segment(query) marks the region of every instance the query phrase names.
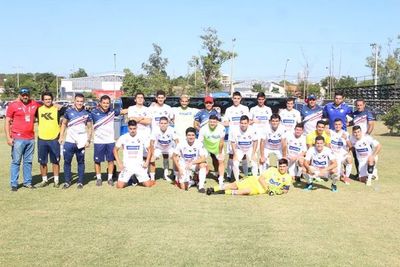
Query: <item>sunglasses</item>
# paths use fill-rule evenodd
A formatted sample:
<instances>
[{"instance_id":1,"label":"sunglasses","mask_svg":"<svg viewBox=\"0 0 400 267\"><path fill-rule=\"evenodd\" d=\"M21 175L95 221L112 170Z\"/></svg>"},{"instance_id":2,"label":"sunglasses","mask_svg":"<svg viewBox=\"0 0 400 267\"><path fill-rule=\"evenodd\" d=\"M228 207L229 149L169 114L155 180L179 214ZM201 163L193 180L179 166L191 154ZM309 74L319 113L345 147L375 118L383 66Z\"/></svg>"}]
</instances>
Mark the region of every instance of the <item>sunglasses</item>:
<instances>
[{"instance_id":1,"label":"sunglasses","mask_svg":"<svg viewBox=\"0 0 400 267\"><path fill-rule=\"evenodd\" d=\"M205 102L205 104L213 104L213 102Z\"/></svg>"}]
</instances>

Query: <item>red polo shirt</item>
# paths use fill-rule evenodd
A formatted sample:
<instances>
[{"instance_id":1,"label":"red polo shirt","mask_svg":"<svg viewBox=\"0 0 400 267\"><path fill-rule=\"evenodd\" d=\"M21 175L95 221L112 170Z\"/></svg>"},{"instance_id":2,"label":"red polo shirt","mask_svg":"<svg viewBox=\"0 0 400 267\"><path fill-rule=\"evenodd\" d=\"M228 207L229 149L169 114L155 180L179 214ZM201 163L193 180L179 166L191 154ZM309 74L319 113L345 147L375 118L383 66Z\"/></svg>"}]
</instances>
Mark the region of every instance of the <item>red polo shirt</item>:
<instances>
[{"instance_id":1,"label":"red polo shirt","mask_svg":"<svg viewBox=\"0 0 400 267\"><path fill-rule=\"evenodd\" d=\"M40 105L37 101L31 100L26 104L19 100L16 100L9 104L7 108L7 112L6 116L12 120L11 125L11 137L15 139L24 139L28 140L34 138L34 130L35 114L37 109Z\"/></svg>"}]
</instances>

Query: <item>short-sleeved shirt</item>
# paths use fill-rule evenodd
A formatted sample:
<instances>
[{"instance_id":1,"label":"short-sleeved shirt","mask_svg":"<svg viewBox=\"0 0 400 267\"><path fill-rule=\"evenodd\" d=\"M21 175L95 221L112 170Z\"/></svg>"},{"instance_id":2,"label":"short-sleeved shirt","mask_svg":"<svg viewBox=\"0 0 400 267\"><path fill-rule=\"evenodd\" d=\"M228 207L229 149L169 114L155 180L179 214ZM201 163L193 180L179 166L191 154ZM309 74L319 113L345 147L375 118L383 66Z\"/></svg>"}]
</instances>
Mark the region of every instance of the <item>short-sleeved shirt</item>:
<instances>
[{"instance_id":1,"label":"short-sleeved shirt","mask_svg":"<svg viewBox=\"0 0 400 267\"><path fill-rule=\"evenodd\" d=\"M266 127L268 126L270 118L272 114L272 111L270 107L266 106L265 105L261 107L257 105L251 108L249 114L250 112L250 119L254 122L252 126L256 128L259 133L264 132Z\"/></svg>"},{"instance_id":2,"label":"short-sleeved shirt","mask_svg":"<svg viewBox=\"0 0 400 267\"><path fill-rule=\"evenodd\" d=\"M167 117L169 121L170 120L173 118L172 108L168 105L167 104L163 104L162 106L157 105L159 104L154 103L153 105L149 107L149 109L152 119L151 127L152 131L157 128L159 127L159 122L161 117Z\"/></svg>"},{"instance_id":3,"label":"short-sleeved shirt","mask_svg":"<svg viewBox=\"0 0 400 267\"><path fill-rule=\"evenodd\" d=\"M115 145L118 148L123 148L123 163L124 167L130 170L137 168L138 165L142 164L144 152L147 147L149 147L149 142L140 135L136 134L135 136L131 136L130 133L127 133L121 136L120 136Z\"/></svg>"},{"instance_id":4,"label":"short-sleeved shirt","mask_svg":"<svg viewBox=\"0 0 400 267\"><path fill-rule=\"evenodd\" d=\"M286 135L287 147L287 154L291 156L297 156L302 153L305 153L307 150L306 141L306 137L303 135L299 136L301 137L296 137L294 133L289 133Z\"/></svg>"},{"instance_id":5,"label":"short-sleeved shirt","mask_svg":"<svg viewBox=\"0 0 400 267\"><path fill-rule=\"evenodd\" d=\"M188 108L184 109L181 107L174 107L176 108L172 108L173 117L174 121L174 126L176 134L182 139L186 136L186 129L190 127L194 127L194 118L197 113L198 113L198 109L187 107Z\"/></svg>"},{"instance_id":6,"label":"short-sleeved shirt","mask_svg":"<svg viewBox=\"0 0 400 267\"><path fill-rule=\"evenodd\" d=\"M206 150L211 153L215 155L219 155L219 147L220 141L224 139L225 135L225 129L223 125L219 124L217 124L217 126L213 129L211 129L207 124L206 126L201 128L199 132L199 135L198 140L203 143Z\"/></svg>"},{"instance_id":7,"label":"short-sleeved shirt","mask_svg":"<svg viewBox=\"0 0 400 267\"><path fill-rule=\"evenodd\" d=\"M343 156L347 154L349 149L347 145L347 142L349 139L350 138L348 132L341 130L339 132L333 131L335 130L330 130L331 148L336 155Z\"/></svg>"},{"instance_id":8,"label":"short-sleeved shirt","mask_svg":"<svg viewBox=\"0 0 400 267\"><path fill-rule=\"evenodd\" d=\"M6 116L12 120L11 129L10 128L11 133L11 137L15 139L23 139L28 140L34 138L34 129L35 115L40 105L37 101L31 100L26 104L19 100L11 102L8 106Z\"/></svg>"},{"instance_id":9,"label":"short-sleeved shirt","mask_svg":"<svg viewBox=\"0 0 400 267\"><path fill-rule=\"evenodd\" d=\"M368 124L370 121L374 121L376 120L374 116L371 111L370 111L366 109L363 111L355 111L353 114L353 122L355 127L357 125L361 127L361 130L363 134L366 134L368 130Z\"/></svg>"},{"instance_id":10,"label":"short-sleeved shirt","mask_svg":"<svg viewBox=\"0 0 400 267\"><path fill-rule=\"evenodd\" d=\"M342 129L345 130L347 129L347 116L351 117L352 115L352 111L350 107L345 103L341 103L338 107L333 102L329 102L331 103L326 104L323 110L323 117L329 119L329 128L334 131L334 120L338 118L342 121L343 124Z\"/></svg>"},{"instance_id":11,"label":"short-sleeved shirt","mask_svg":"<svg viewBox=\"0 0 400 267\"><path fill-rule=\"evenodd\" d=\"M316 105L314 108L310 108L308 105L304 105L301 111L301 115L304 125L304 130L305 134L307 134L315 130L317 122L322 119L323 114L323 110L320 106Z\"/></svg>"},{"instance_id":12,"label":"short-sleeved shirt","mask_svg":"<svg viewBox=\"0 0 400 267\"><path fill-rule=\"evenodd\" d=\"M91 117L93 122L94 136L94 144L109 144L115 142L114 137L114 120L115 116L119 116L120 112L120 109L110 109L104 112L101 108L97 107L91 111Z\"/></svg>"},{"instance_id":13,"label":"short-sleeved shirt","mask_svg":"<svg viewBox=\"0 0 400 267\"><path fill-rule=\"evenodd\" d=\"M355 150L357 158L359 161L363 161L368 160L368 156L372 155L374 148L380 143L375 139L373 138L369 135L365 135L359 140L357 140L353 135L350 139L351 142Z\"/></svg>"},{"instance_id":14,"label":"short-sleeved shirt","mask_svg":"<svg viewBox=\"0 0 400 267\"><path fill-rule=\"evenodd\" d=\"M231 133L228 140L236 145L236 149L246 152L251 151L254 143L258 140L258 135L253 127L248 127L246 131L242 131L240 128L235 130Z\"/></svg>"},{"instance_id":15,"label":"short-sleeved shirt","mask_svg":"<svg viewBox=\"0 0 400 267\"><path fill-rule=\"evenodd\" d=\"M286 139L286 130L284 126L280 125L279 125L277 129L274 130L269 124L265 132L261 138L265 140L264 144L264 148L270 150L282 150L282 139Z\"/></svg>"},{"instance_id":16,"label":"short-sleeved shirt","mask_svg":"<svg viewBox=\"0 0 400 267\"><path fill-rule=\"evenodd\" d=\"M128 118L136 117L150 118L152 118L149 108L145 106L141 106L139 109L139 106L135 105L133 106L128 107L128 114L127 112ZM142 134L144 136L150 136L151 132L151 124L146 125L140 124L142 123L137 123L137 130L138 134Z\"/></svg>"},{"instance_id":17,"label":"short-sleeved shirt","mask_svg":"<svg viewBox=\"0 0 400 267\"><path fill-rule=\"evenodd\" d=\"M65 141L71 143L76 143L78 148L83 148L87 141L88 137L87 133L86 128L87 123L92 121L90 113L84 108L79 111L75 107L70 107L65 111L64 117L67 121L67 132Z\"/></svg>"},{"instance_id":18,"label":"short-sleeved shirt","mask_svg":"<svg viewBox=\"0 0 400 267\"><path fill-rule=\"evenodd\" d=\"M44 140L53 140L57 138L58 138L60 131L60 116L58 108L54 107L55 106L48 107L44 105L43 105L37 109L38 127L38 135L39 139Z\"/></svg>"},{"instance_id":19,"label":"short-sleeved shirt","mask_svg":"<svg viewBox=\"0 0 400 267\"><path fill-rule=\"evenodd\" d=\"M249 109L248 107L241 104L237 106L232 106L227 108L224 117L224 121L228 121L229 123L229 132L231 132L239 128L240 120L241 116L245 115L249 116Z\"/></svg>"},{"instance_id":20,"label":"short-sleeved shirt","mask_svg":"<svg viewBox=\"0 0 400 267\"><path fill-rule=\"evenodd\" d=\"M217 116L219 121L221 118L220 113L216 110L214 108L209 111L205 109L200 110L197 114L195 114L194 120L198 122L200 124L200 128L207 124L210 116L213 115Z\"/></svg>"},{"instance_id":21,"label":"short-sleeved shirt","mask_svg":"<svg viewBox=\"0 0 400 267\"><path fill-rule=\"evenodd\" d=\"M333 152L330 148L324 146L322 151L318 152L316 148L313 146L308 149L305 159L310 162L310 165L314 167L320 168L324 168L328 167L333 160L337 160Z\"/></svg>"},{"instance_id":22,"label":"short-sleeved shirt","mask_svg":"<svg viewBox=\"0 0 400 267\"><path fill-rule=\"evenodd\" d=\"M178 137L173 127L168 126L168 127L165 132L161 131L160 127L157 127L159 128L153 130L150 140L155 142L154 143L154 147L161 150L163 152L168 153L170 150L175 148L175 140L179 138Z\"/></svg>"},{"instance_id":23,"label":"short-sleeved shirt","mask_svg":"<svg viewBox=\"0 0 400 267\"><path fill-rule=\"evenodd\" d=\"M306 135L306 144L309 145L314 145L315 143L315 139L318 135L317 131L315 130ZM324 137L325 143L325 145L329 145L331 143L331 139L329 135L324 131L323 132L321 136Z\"/></svg>"},{"instance_id":24,"label":"short-sleeved shirt","mask_svg":"<svg viewBox=\"0 0 400 267\"><path fill-rule=\"evenodd\" d=\"M203 156L206 156L206 152L202 144L197 140L195 140L193 144L190 145L187 141L188 140L184 140L178 144L175 150L175 154L180 156L180 159L186 162L191 162L198 159Z\"/></svg>"},{"instance_id":25,"label":"short-sleeved shirt","mask_svg":"<svg viewBox=\"0 0 400 267\"><path fill-rule=\"evenodd\" d=\"M287 173L281 174L277 168L275 167L271 167L264 171L261 175L265 180L268 185L269 191L273 191L274 193L278 189L282 190L283 189L288 190L290 186L292 183L292 177Z\"/></svg>"},{"instance_id":26,"label":"short-sleeved shirt","mask_svg":"<svg viewBox=\"0 0 400 267\"><path fill-rule=\"evenodd\" d=\"M299 111L295 109L290 110L290 111L287 109L283 109L279 114L281 118L281 123L286 129L286 131L294 131L296 124L301 122L301 116Z\"/></svg>"}]
</instances>

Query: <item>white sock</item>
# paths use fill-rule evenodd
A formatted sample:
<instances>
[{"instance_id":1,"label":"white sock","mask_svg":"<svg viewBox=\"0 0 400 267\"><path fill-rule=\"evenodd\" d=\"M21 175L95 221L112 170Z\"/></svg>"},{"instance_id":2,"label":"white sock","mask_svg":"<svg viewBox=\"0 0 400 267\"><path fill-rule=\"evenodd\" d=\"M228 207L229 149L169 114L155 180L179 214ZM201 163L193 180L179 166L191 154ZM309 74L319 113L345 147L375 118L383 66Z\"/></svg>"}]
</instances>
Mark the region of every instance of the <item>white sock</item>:
<instances>
[{"instance_id":1,"label":"white sock","mask_svg":"<svg viewBox=\"0 0 400 267\"><path fill-rule=\"evenodd\" d=\"M239 179L239 163L238 161L234 161L233 164L233 175L236 181L240 180Z\"/></svg>"},{"instance_id":2,"label":"white sock","mask_svg":"<svg viewBox=\"0 0 400 267\"><path fill-rule=\"evenodd\" d=\"M163 159L163 162L164 172L166 172L164 171L169 169L169 159Z\"/></svg>"},{"instance_id":3,"label":"white sock","mask_svg":"<svg viewBox=\"0 0 400 267\"><path fill-rule=\"evenodd\" d=\"M169 172L169 169L164 169L164 176L168 176Z\"/></svg>"},{"instance_id":4,"label":"white sock","mask_svg":"<svg viewBox=\"0 0 400 267\"><path fill-rule=\"evenodd\" d=\"M223 184L224 180L224 177L223 176L219 176L218 178L218 182L219 184Z\"/></svg>"},{"instance_id":5,"label":"white sock","mask_svg":"<svg viewBox=\"0 0 400 267\"><path fill-rule=\"evenodd\" d=\"M154 172L150 172L150 179L154 181L155 179L155 173Z\"/></svg>"},{"instance_id":6,"label":"white sock","mask_svg":"<svg viewBox=\"0 0 400 267\"><path fill-rule=\"evenodd\" d=\"M48 181L48 177L46 176L42 176L42 182L47 182Z\"/></svg>"},{"instance_id":7,"label":"white sock","mask_svg":"<svg viewBox=\"0 0 400 267\"><path fill-rule=\"evenodd\" d=\"M201 168L199 171L199 189L205 188L204 187L206 176L206 168Z\"/></svg>"},{"instance_id":8,"label":"white sock","mask_svg":"<svg viewBox=\"0 0 400 267\"><path fill-rule=\"evenodd\" d=\"M54 176L54 183L57 184L59 183L59 176Z\"/></svg>"},{"instance_id":9,"label":"white sock","mask_svg":"<svg viewBox=\"0 0 400 267\"><path fill-rule=\"evenodd\" d=\"M113 176L112 172L111 174L109 173L108 173L108 180L112 180Z\"/></svg>"},{"instance_id":10,"label":"white sock","mask_svg":"<svg viewBox=\"0 0 400 267\"><path fill-rule=\"evenodd\" d=\"M247 160L242 160L242 164L243 172L245 176L248 176L248 160L246 159Z\"/></svg>"},{"instance_id":11,"label":"white sock","mask_svg":"<svg viewBox=\"0 0 400 267\"><path fill-rule=\"evenodd\" d=\"M252 176L258 176L258 165L254 162L253 161L251 165L252 171Z\"/></svg>"},{"instance_id":12,"label":"white sock","mask_svg":"<svg viewBox=\"0 0 400 267\"><path fill-rule=\"evenodd\" d=\"M101 172L100 174L96 174L96 178L99 180L103 179L101 177Z\"/></svg>"},{"instance_id":13,"label":"white sock","mask_svg":"<svg viewBox=\"0 0 400 267\"><path fill-rule=\"evenodd\" d=\"M231 159L228 160L227 169L227 176L230 177L231 177L233 166L233 160Z\"/></svg>"},{"instance_id":14,"label":"white sock","mask_svg":"<svg viewBox=\"0 0 400 267\"><path fill-rule=\"evenodd\" d=\"M345 175L346 177L350 177L352 168L352 164L347 164L345 168Z\"/></svg>"}]
</instances>

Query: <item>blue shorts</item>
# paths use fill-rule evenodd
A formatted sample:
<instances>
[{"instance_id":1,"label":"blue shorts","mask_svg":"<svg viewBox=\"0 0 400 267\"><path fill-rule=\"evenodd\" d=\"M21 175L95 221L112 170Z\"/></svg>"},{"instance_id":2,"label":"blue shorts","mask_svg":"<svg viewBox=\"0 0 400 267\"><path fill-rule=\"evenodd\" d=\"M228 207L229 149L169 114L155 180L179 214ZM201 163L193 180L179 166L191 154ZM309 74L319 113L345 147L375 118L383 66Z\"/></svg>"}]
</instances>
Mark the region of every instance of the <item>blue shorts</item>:
<instances>
[{"instance_id":1,"label":"blue shorts","mask_svg":"<svg viewBox=\"0 0 400 267\"><path fill-rule=\"evenodd\" d=\"M60 159L60 145L57 139L51 140L46 140L38 139L38 162L42 165L43 165L47 164L48 160L48 156L50 156L50 162L53 164L58 164Z\"/></svg>"},{"instance_id":2,"label":"blue shorts","mask_svg":"<svg viewBox=\"0 0 400 267\"><path fill-rule=\"evenodd\" d=\"M115 144L116 143L111 143L107 144L94 144L94 162L96 163L100 163L104 161L109 161L107 162L113 161L115 160L114 156L113 151Z\"/></svg>"}]
</instances>

